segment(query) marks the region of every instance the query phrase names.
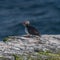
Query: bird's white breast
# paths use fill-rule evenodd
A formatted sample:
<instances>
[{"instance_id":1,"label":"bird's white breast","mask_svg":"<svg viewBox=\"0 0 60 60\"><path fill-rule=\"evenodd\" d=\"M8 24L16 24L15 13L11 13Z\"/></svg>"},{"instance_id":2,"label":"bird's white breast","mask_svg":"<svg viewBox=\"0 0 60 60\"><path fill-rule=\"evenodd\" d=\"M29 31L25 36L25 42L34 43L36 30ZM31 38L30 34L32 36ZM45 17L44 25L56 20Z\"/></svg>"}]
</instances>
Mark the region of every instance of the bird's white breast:
<instances>
[{"instance_id":1,"label":"bird's white breast","mask_svg":"<svg viewBox=\"0 0 60 60\"><path fill-rule=\"evenodd\" d=\"M25 31L28 35L29 33L26 27L25 26Z\"/></svg>"}]
</instances>

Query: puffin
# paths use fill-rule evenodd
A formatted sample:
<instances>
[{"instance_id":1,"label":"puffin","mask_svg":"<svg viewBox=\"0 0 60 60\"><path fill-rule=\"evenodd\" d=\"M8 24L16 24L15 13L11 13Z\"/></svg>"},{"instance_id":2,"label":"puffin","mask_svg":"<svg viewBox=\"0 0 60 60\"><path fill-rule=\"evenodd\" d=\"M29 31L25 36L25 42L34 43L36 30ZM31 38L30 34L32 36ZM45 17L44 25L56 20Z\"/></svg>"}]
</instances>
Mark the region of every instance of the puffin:
<instances>
[{"instance_id":1,"label":"puffin","mask_svg":"<svg viewBox=\"0 0 60 60\"><path fill-rule=\"evenodd\" d=\"M25 33L26 31L27 36L39 36L40 37L41 36L38 30L34 27L30 25L30 21L25 21L22 23L25 28Z\"/></svg>"}]
</instances>

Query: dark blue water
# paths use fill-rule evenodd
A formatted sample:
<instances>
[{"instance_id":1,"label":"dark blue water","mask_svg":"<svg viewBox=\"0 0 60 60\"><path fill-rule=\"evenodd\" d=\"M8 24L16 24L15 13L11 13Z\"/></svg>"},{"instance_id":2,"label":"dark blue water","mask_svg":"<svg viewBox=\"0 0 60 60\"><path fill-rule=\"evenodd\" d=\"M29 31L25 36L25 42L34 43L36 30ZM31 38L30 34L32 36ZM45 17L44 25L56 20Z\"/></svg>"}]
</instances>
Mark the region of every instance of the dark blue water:
<instances>
[{"instance_id":1,"label":"dark blue water","mask_svg":"<svg viewBox=\"0 0 60 60\"><path fill-rule=\"evenodd\" d=\"M60 34L60 0L0 0L0 40L4 40L2 39L4 38L11 35L24 35L25 33L24 28L20 23L26 20L32 21L31 22L31 24L36 27L39 31L40 32L42 33L40 34Z\"/></svg>"}]
</instances>

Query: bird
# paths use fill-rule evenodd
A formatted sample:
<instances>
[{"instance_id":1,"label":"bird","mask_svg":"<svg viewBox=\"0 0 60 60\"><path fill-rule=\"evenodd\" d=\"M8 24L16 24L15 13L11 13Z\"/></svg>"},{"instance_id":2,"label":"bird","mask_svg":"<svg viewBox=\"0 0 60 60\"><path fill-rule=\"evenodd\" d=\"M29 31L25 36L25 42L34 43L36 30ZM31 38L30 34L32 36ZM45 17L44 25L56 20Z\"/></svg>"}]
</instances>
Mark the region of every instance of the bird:
<instances>
[{"instance_id":1,"label":"bird","mask_svg":"<svg viewBox=\"0 0 60 60\"><path fill-rule=\"evenodd\" d=\"M40 37L41 36L39 32L35 27L31 26L30 21L25 21L21 24L23 24L24 27L25 25L25 31L28 36L30 35L35 36L39 36Z\"/></svg>"}]
</instances>

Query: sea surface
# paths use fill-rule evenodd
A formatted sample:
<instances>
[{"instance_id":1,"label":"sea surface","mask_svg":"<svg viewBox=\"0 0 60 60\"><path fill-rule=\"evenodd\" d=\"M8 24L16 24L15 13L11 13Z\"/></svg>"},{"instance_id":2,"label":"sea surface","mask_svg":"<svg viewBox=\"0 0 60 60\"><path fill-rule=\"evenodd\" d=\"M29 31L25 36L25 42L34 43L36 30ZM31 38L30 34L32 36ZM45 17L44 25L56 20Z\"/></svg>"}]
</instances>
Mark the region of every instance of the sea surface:
<instances>
[{"instance_id":1,"label":"sea surface","mask_svg":"<svg viewBox=\"0 0 60 60\"><path fill-rule=\"evenodd\" d=\"M2 41L5 37L9 36L13 36L11 35L15 36L16 34L16 36L20 35L18 36L26 34L24 30L24 26L20 23L26 20L28 20L32 23L30 24L37 28L40 33L43 34L60 34L60 0L0 0L0 41Z\"/></svg>"}]
</instances>

